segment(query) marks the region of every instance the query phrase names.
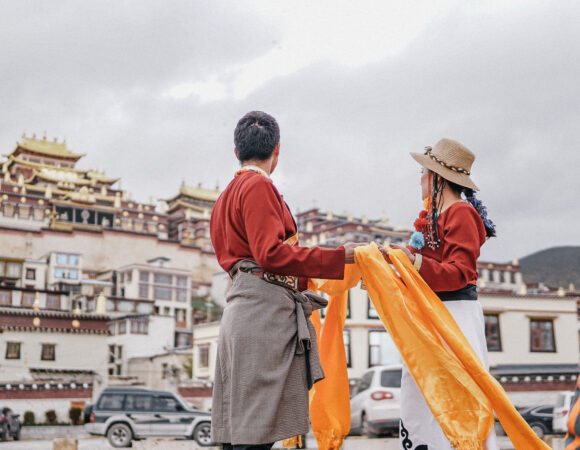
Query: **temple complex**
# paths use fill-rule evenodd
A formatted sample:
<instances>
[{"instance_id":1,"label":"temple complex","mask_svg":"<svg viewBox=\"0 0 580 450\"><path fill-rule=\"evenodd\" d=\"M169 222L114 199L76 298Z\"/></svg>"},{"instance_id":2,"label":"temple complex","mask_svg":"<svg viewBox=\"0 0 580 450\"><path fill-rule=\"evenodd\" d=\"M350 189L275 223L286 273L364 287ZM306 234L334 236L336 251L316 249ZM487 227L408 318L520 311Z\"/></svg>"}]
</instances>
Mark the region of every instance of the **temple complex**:
<instances>
[{"instance_id":1,"label":"temple complex","mask_svg":"<svg viewBox=\"0 0 580 450\"><path fill-rule=\"evenodd\" d=\"M101 232L105 230L118 230L155 236L159 239L177 242L181 245L209 249L209 235L200 231L207 225L212 208L220 191L182 185L178 195L167 201L168 209L167 214L151 202L143 203L132 200L130 194L120 188L120 178L112 178L99 171L78 169L77 162L85 155L74 153L67 148L66 142L50 141L45 137L41 139L24 135L2 165L0 226L19 229L72 231L76 229Z\"/></svg>"}]
</instances>

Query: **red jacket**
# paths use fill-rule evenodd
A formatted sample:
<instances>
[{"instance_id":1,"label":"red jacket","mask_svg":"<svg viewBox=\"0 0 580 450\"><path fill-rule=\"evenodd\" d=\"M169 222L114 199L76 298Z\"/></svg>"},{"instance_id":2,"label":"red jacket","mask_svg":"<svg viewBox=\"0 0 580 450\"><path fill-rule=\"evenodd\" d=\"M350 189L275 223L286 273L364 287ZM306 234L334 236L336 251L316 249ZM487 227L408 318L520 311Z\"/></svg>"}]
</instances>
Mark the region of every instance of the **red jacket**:
<instances>
[{"instance_id":1,"label":"red jacket","mask_svg":"<svg viewBox=\"0 0 580 450\"><path fill-rule=\"evenodd\" d=\"M463 288L468 284L476 284L478 277L476 262L480 254L480 248L486 240L486 234L483 222L477 211L471 204L462 201L454 204L441 213L438 220L439 247L432 249L425 245L420 252L423 257L422 263L419 273L434 292L453 291ZM417 253L416 249L408 247L413 253Z\"/></svg>"},{"instance_id":2,"label":"red jacket","mask_svg":"<svg viewBox=\"0 0 580 450\"><path fill-rule=\"evenodd\" d=\"M247 259L256 261L264 271L284 275L330 279L342 279L344 274L345 252L343 246L336 249L311 248L286 245L283 241L297 234L297 227L290 210L273 184L268 178L253 171L246 171L233 179L218 199L213 209L210 225L211 238L219 264L225 271L229 271L238 260Z\"/></svg>"}]
</instances>

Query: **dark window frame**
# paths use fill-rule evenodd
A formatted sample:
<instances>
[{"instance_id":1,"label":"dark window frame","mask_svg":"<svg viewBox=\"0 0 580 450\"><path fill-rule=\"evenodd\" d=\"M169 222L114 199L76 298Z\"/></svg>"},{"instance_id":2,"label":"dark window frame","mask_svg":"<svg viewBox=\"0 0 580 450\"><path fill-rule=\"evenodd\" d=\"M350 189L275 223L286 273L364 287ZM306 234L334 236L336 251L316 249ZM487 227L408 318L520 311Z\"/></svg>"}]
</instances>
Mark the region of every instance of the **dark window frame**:
<instances>
[{"instance_id":1,"label":"dark window frame","mask_svg":"<svg viewBox=\"0 0 580 450\"><path fill-rule=\"evenodd\" d=\"M503 352L501 333L500 320L500 315L497 313L484 313L484 321L486 342L487 348L489 352ZM491 339L490 340L491 334L491 327L495 325L497 326L497 347L490 345ZM497 324L488 323L487 318L491 318L493 317L497 319Z\"/></svg>"},{"instance_id":2,"label":"dark window frame","mask_svg":"<svg viewBox=\"0 0 580 450\"><path fill-rule=\"evenodd\" d=\"M6 344L6 348L5 359L8 360L20 360L21 358L21 342L7 341ZM12 346L16 346L17 350L17 352L10 352L10 347ZM11 356L13 353L17 353L15 355Z\"/></svg>"},{"instance_id":3,"label":"dark window frame","mask_svg":"<svg viewBox=\"0 0 580 450\"><path fill-rule=\"evenodd\" d=\"M1 289L0 292L4 293L8 293L8 303L0 302L0 306L8 306L12 305L12 291L10 290L5 289Z\"/></svg>"},{"instance_id":4,"label":"dark window frame","mask_svg":"<svg viewBox=\"0 0 580 450\"><path fill-rule=\"evenodd\" d=\"M351 329L345 328L343 330L343 339L345 350L346 360L347 364L347 368L352 368L352 354L351 350L352 346L351 337L352 337L351 333ZM348 336L348 344L344 338L345 335Z\"/></svg>"},{"instance_id":5,"label":"dark window frame","mask_svg":"<svg viewBox=\"0 0 580 450\"><path fill-rule=\"evenodd\" d=\"M44 361L55 361L56 359L56 344L44 343L42 343L41 352L41 360Z\"/></svg>"},{"instance_id":6,"label":"dark window frame","mask_svg":"<svg viewBox=\"0 0 580 450\"><path fill-rule=\"evenodd\" d=\"M210 357L210 344L202 344L198 346L198 367L201 368L209 368ZM203 365L202 363L203 360Z\"/></svg>"},{"instance_id":7,"label":"dark window frame","mask_svg":"<svg viewBox=\"0 0 580 450\"><path fill-rule=\"evenodd\" d=\"M46 301L46 308L49 309L60 309L61 307L61 296L57 294L47 294ZM57 306L51 306L49 302L50 302L52 298L53 301L56 297L57 301Z\"/></svg>"},{"instance_id":8,"label":"dark window frame","mask_svg":"<svg viewBox=\"0 0 580 450\"><path fill-rule=\"evenodd\" d=\"M554 323L554 319L550 318L530 318L529 328L530 330L530 352L537 353L556 353L557 351L556 343L555 338ZM552 349L543 349L542 336L544 330L535 330L532 328L534 323L550 323L551 325L550 334L551 332L551 337ZM539 334L540 347L534 347L534 340Z\"/></svg>"}]
</instances>

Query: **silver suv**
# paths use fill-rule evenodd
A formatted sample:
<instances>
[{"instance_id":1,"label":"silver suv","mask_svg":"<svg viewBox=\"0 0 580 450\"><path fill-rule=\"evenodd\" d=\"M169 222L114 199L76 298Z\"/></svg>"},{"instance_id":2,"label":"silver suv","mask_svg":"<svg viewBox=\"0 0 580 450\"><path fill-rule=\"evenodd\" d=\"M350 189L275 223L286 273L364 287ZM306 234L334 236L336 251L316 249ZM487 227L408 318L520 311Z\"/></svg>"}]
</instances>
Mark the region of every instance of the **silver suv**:
<instances>
[{"instance_id":1,"label":"silver suv","mask_svg":"<svg viewBox=\"0 0 580 450\"><path fill-rule=\"evenodd\" d=\"M190 408L186 402L178 395L167 391L159 391L133 387L111 387L104 390L95 404L86 406L84 417L86 431L92 434L106 436L111 446L116 447L129 447L132 440L137 440L148 437L179 437L193 439L201 446L207 446L212 445L211 436L211 413Z\"/></svg>"}]
</instances>

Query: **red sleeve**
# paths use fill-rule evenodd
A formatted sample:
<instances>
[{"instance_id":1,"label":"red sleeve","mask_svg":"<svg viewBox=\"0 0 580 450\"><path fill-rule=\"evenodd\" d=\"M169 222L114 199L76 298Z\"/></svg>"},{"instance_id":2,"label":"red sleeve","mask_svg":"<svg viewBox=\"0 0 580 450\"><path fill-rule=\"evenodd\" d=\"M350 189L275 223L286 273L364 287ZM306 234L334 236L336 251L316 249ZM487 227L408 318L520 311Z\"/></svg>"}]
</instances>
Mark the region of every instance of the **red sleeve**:
<instances>
[{"instance_id":1,"label":"red sleeve","mask_svg":"<svg viewBox=\"0 0 580 450\"><path fill-rule=\"evenodd\" d=\"M335 249L311 248L296 246L292 246L283 243L285 239L284 214L284 205L270 181L262 177L253 177L241 199L241 213L248 241L252 255L264 271L284 275L331 279L342 279L344 275L345 251L343 247Z\"/></svg>"},{"instance_id":2,"label":"red sleeve","mask_svg":"<svg viewBox=\"0 0 580 450\"><path fill-rule=\"evenodd\" d=\"M463 288L471 281L477 279L476 261L480 254L481 238L481 230L479 224L482 220L471 206L466 206L447 211L448 216L443 227L443 236L441 240L443 245L441 262L436 261L435 259L423 256L422 264L419 272L433 291L453 291Z\"/></svg>"}]
</instances>

